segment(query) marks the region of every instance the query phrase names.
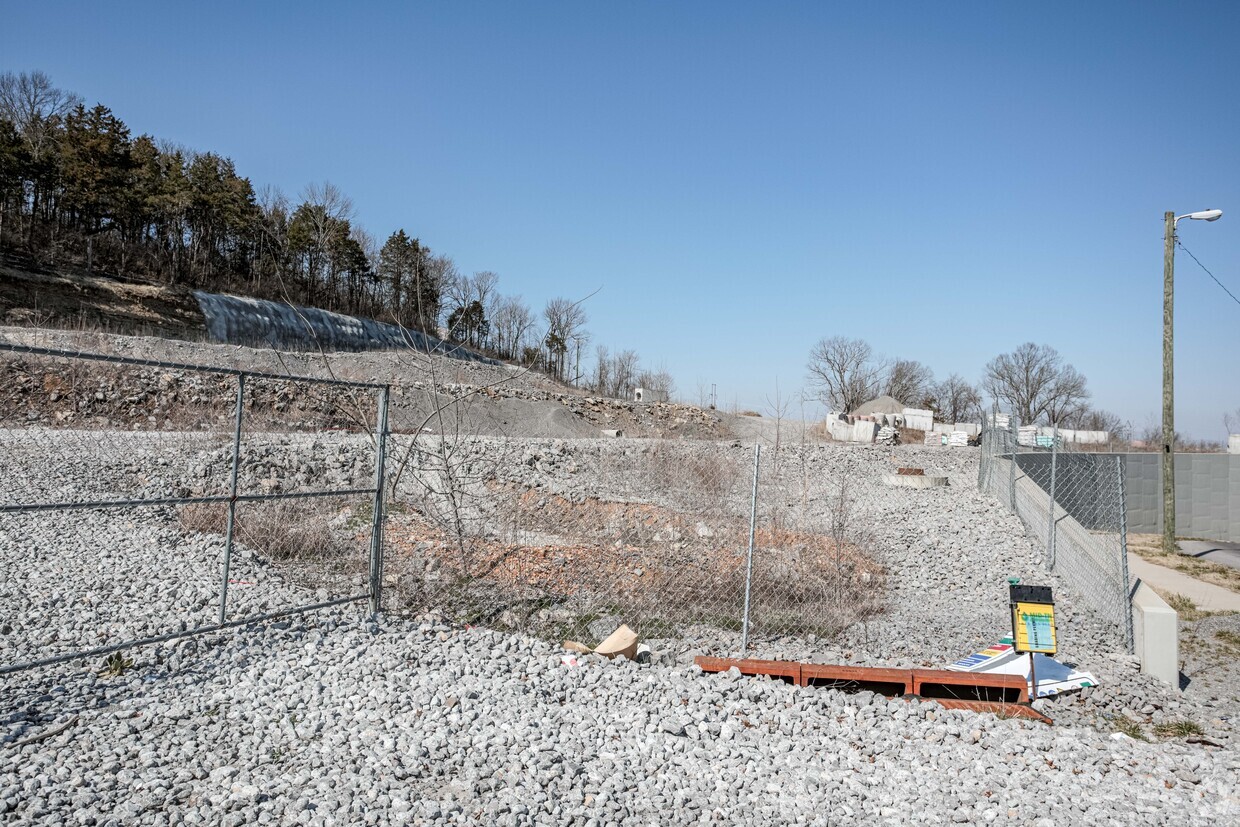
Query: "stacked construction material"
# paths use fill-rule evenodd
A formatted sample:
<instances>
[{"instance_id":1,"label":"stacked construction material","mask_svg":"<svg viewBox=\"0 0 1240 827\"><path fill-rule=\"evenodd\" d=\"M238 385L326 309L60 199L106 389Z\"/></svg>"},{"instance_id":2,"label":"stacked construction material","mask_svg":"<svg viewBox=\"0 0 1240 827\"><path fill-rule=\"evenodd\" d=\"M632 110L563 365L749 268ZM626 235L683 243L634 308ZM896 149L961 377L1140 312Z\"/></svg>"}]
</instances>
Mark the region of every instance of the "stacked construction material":
<instances>
[{"instance_id":1,"label":"stacked construction material","mask_svg":"<svg viewBox=\"0 0 1240 827\"><path fill-rule=\"evenodd\" d=\"M947 444L948 436L945 434L933 432L926 432L924 439L924 445L929 446L941 446Z\"/></svg>"},{"instance_id":2,"label":"stacked construction material","mask_svg":"<svg viewBox=\"0 0 1240 827\"><path fill-rule=\"evenodd\" d=\"M1037 445L1038 430L1038 426L1023 426L1018 429L1017 436L1017 441L1019 445L1032 447Z\"/></svg>"},{"instance_id":3,"label":"stacked construction material","mask_svg":"<svg viewBox=\"0 0 1240 827\"><path fill-rule=\"evenodd\" d=\"M884 425L879 430L875 439L876 444L895 445L899 444L899 434L896 428L890 425Z\"/></svg>"},{"instance_id":4,"label":"stacked construction material","mask_svg":"<svg viewBox=\"0 0 1240 827\"><path fill-rule=\"evenodd\" d=\"M968 447L969 435L966 431L953 431L947 438L947 445L950 447Z\"/></svg>"}]
</instances>

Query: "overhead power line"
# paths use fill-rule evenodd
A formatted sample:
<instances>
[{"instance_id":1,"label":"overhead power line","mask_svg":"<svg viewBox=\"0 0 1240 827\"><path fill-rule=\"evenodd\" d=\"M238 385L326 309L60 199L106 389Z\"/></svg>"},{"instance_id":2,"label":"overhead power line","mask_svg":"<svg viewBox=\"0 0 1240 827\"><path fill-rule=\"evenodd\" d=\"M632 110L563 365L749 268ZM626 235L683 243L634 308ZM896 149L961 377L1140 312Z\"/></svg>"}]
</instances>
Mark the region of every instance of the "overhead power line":
<instances>
[{"instance_id":1,"label":"overhead power line","mask_svg":"<svg viewBox=\"0 0 1240 827\"><path fill-rule=\"evenodd\" d=\"M1180 248L1192 258L1205 273L1240 306L1240 299L1233 293L1207 268L1201 263L1193 253L1180 242L1177 237L1176 243Z\"/></svg>"}]
</instances>

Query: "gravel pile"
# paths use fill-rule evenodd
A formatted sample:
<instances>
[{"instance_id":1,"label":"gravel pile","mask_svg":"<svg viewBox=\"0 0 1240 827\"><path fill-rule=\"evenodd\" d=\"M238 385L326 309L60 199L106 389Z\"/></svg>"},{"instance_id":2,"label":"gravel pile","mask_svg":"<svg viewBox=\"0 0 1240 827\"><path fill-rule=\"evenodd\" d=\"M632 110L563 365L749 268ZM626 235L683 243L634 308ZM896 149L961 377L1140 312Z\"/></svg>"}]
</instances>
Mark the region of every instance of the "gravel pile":
<instances>
[{"instance_id":1,"label":"gravel pile","mask_svg":"<svg viewBox=\"0 0 1240 827\"><path fill-rule=\"evenodd\" d=\"M265 373L392 385L390 424L393 430L418 432L427 423L444 431L520 437L597 437L603 429L662 438L716 439L730 435L734 418L690 405L674 403L643 404L591 396L533 371L405 351L312 354L218 345L145 337L0 327L0 341L60 350L99 353L182 364L212 365ZM231 426L236 379L187 371L126 366L0 353L0 380L13 391L0 399L0 423L102 428L186 428ZM307 431L359 426L359 419L372 429L375 418L375 392L315 386L310 394L301 385L251 379L249 418L264 424Z\"/></svg>"},{"instance_id":2,"label":"gravel pile","mask_svg":"<svg viewBox=\"0 0 1240 827\"><path fill-rule=\"evenodd\" d=\"M586 657L567 667L554 647L537 641L419 621L363 622L347 612L320 616L136 653L137 663L117 679L69 670L20 676L5 686L4 750L9 763L0 779L0 812L9 824L328 824L1003 823L1007 824L1144 823L1220 824L1240 815L1235 782L1240 763L1235 753L1176 743L1150 744L1082 729L1052 728L867 695L852 696L732 675L707 676L676 666L645 666Z\"/></svg>"},{"instance_id":3,"label":"gravel pile","mask_svg":"<svg viewBox=\"0 0 1240 827\"><path fill-rule=\"evenodd\" d=\"M1040 548L1001 506L976 493L976 454L910 446L897 448L789 448L784 474L813 481L804 489L770 487L792 518L807 522L830 500L829 480L848 473L871 549L887 570L887 614L830 641L807 636L759 637L756 655L879 665L941 665L1007 633L1006 576L1056 586L1065 658L1095 672L1104 683L1091 692L1039 704L1059 725L1048 727L915 703L724 675L704 676L688 665L695 653L734 648L732 633L701 629L678 641L654 639L651 663L607 662L589 655L570 667L551 642L446 623L443 615L365 619L359 605L130 652L120 675L100 673L101 658L0 677L0 815L11 824L256 824L988 823L1224 823L1240 818L1239 757L1231 737L1236 701L1176 692L1142 676L1080 599L1043 571ZM0 654L5 664L214 620L222 539L188 530L170 508L0 516ZM23 451L23 432L0 434L2 501L190 488L220 465L220 446L203 436L126 437L124 455L101 463L66 446L53 465L38 460L53 431ZM544 441L514 445L519 461L505 464L512 479L547 492L618 494L636 484L625 463L661 446L624 440ZM296 485L364 478L367 458L352 436L293 437L255 455L242 480L259 487L312 457L317 470ZM241 544L234 560L230 604L239 615L311 602L328 596ZM745 463L750 448L726 443L692 443L668 467L717 469ZM895 463L950 477L950 488L922 491L886 488L879 479ZM1156 724L1193 721L1216 746L1153 734ZM1119 727L1151 742L1112 734Z\"/></svg>"}]
</instances>

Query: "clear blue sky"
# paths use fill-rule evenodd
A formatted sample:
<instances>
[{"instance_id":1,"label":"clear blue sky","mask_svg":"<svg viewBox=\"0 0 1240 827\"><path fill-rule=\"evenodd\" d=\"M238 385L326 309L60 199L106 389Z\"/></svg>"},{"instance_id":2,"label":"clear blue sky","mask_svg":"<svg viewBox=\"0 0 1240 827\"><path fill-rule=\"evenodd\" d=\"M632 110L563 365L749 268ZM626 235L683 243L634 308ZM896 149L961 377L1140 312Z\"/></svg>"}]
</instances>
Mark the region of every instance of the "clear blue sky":
<instances>
[{"instance_id":1,"label":"clear blue sky","mask_svg":"<svg viewBox=\"0 0 1240 827\"><path fill-rule=\"evenodd\" d=\"M1240 295L1240 48L1240 5L1216 3L354 3L7 3L0 11L0 70L45 70L57 84L112 107L134 130L229 155L256 185L275 184L293 196L308 182L330 180L354 198L359 220L379 239L404 226L468 271L495 270L505 292L522 294L535 308L554 295L578 297L604 287L587 305L596 342L637 349L649 366L664 362L688 399L699 381L719 385L721 403L762 409L778 378L785 394L804 385L806 355L817 338L837 334L866 338L879 350L978 380L987 360L1028 340L1052 345L1088 377L1095 403L1143 426L1160 408L1162 214L1218 207L1228 212L1220 222L1181 224L1183 242ZM1195 437L1220 438L1222 412L1240 407L1240 308L1181 252L1177 262L1177 413L1180 429Z\"/></svg>"}]
</instances>

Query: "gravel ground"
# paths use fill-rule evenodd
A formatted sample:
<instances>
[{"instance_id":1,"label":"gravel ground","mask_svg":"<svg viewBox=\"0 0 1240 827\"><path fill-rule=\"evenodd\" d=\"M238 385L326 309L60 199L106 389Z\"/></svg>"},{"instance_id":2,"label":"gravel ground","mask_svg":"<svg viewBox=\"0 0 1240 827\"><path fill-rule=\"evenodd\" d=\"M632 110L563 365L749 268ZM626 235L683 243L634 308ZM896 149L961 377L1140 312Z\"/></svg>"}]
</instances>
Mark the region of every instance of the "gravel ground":
<instances>
[{"instance_id":1,"label":"gravel ground","mask_svg":"<svg viewBox=\"0 0 1240 827\"><path fill-rule=\"evenodd\" d=\"M1183 694L1138 675L1131 659L1115 654L1115 634L1041 567L1040 553L1015 518L976 491L975 452L905 448L804 448L812 478L851 473L875 552L888 571L888 614L834 642L805 637L761 640L761 654L902 665L943 664L1006 632L1004 578L1012 574L1057 586L1065 655L1104 680L1097 690L1041 705L1058 723L1049 727L937 707L726 675L704 676L686 663L707 639L663 645L650 665L583 658L576 667L562 664L558 647L532 638L448 624L440 616L363 618L360 605L132 651L133 665L118 676L99 674L99 658L0 677L0 814L11 824L316 824L1013 823L1223 823L1240 818L1239 757L1230 732L1237 702L1226 681ZM217 536L187 531L170 509L0 516L0 648L5 664L212 619L220 549ZM48 467L13 433L0 435L4 502L34 491L44 498L192 487L220 448L207 437L126 437L125 455L103 464L66 450ZM601 491L622 484L604 471L640 443L531 441L513 474L552 492L584 479ZM235 611L257 612L324 598L292 565L263 560L241 545L233 568ZM951 477L950 488L919 492L883 488L876 479L895 462ZM351 452L317 437L326 479L352 480ZM1153 723L1193 720L1218 747L1153 735ZM279 472L280 451L257 456L253 480ZM694 443L684 450L745 456L744 445ZM1111 717L1152 741L1115 737Z\"/></svg>"}]
</instances>

